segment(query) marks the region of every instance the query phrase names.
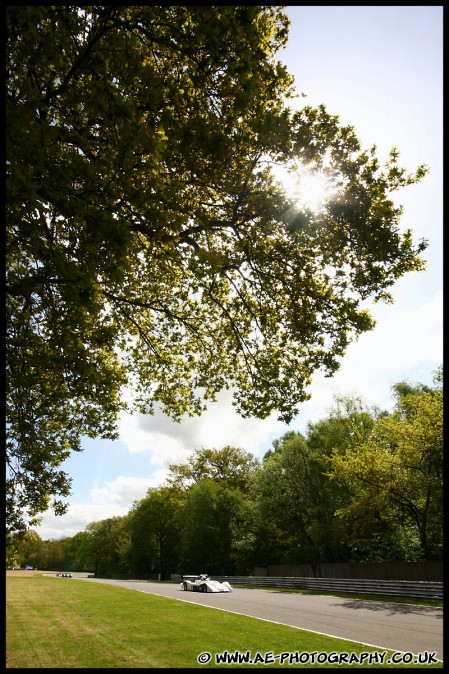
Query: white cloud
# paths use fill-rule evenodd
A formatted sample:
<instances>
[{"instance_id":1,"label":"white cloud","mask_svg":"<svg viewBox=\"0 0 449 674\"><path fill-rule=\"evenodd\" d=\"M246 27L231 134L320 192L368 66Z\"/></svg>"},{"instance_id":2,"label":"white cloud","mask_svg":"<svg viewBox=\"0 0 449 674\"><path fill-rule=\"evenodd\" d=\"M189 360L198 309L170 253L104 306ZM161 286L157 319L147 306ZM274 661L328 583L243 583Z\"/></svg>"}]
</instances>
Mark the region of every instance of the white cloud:
<instances>
[{"instance_id":1,"label":"white cloud","mask_svg":"<svg viewBox=\"0 0 449 674\"><path fill-rule=\"evenodd\" d=\"M130 510L133 502L144 498L148 489L160 485L165 475L165 471L157 471L149 479L121 476L110 482L105 482L103 487L90 490L91 504L71 504L66 515L57 517L51 512L44 513L41 526L34 528L43 540L55 539L74 536L78 532L84 531L88 524L117 516L125 516Z\"/></svg>"},{"instance_id":2,"label":"white cloud","mask_svg":"<svg viewBox=\"0 0 449 674\"><path fill-rule=\"evenodd\" d=\"M199 417L187 417L180 423L175 422L158 410L154 415L122 415L120 423L120 438L127 446L131 454L146 451L152 453L152 463L166 467L170 464L186 461L192 452L202 448L218 448L228 445L237 446L256 453L268 434L284 428L284 424L278 421L274 415L267 419L244 419L238 415L231 403L231 394L227 392L220 396L218 402L209 405L208 409Z\"/></svg>"},{"instance_id":3,"label":"white cloud","mask_svg":"<svg viewBox=\"0 0 449 674\"><path fill-rule=\"evenodd\" d=\"M143 478L120 476L110 482L106 481L103 487L90 490L90 495L95 506L108 506L128 509L130 504L135 500L139 500L145 496L147 490L151 487L157 486L165 475L165 471L160 471L153 474L151 478Z\"/></svg>"},{"instance_id":4,"label":"white cloud","mask_svg":"<svg viewBox=\"0 0 449 674\"><path fill-rule=\"evenodd\" d=\"M334 402L334 394L360 394L366 402L388 408L391 404L391 385L403 379L408 379L410 369L430 374L429 369L442 362L442 292L438 292L431 300L419 306L403 307L404 303L391 305L376 304L371 311L378 323L374 330L361 336L359 340L349 346L340 370L330 380L317 373L309 390L312 396L311 400L301 405L299 414L291 427L322 419ZM219 448L228 444L241 447L256 454L268 448L269 441L285 432L288 426L276 420L276 414L265 420L243 419L237 414L231 404L231 394L227 391L200 417L186 417L180 425L158 411L154 416L128 415L122 417L120 427L120 438L128 447L131 454L145 451L152 454L151 462L166 467L171 463L184 462L193 451L204 447Z\"/></svg>"},{"instance_id":5,"label":"white cloud","mask_svg":"<svg viewBox=\"0 0 449 674\"><path fill-rule=\"evenodd\" d=\"M49 512L45 513L42 518L42 524L38 527L32 527L43 540L58 539L74 536L77 533L84 531L87 525L95 521L100 521L114 516L126 514L123 512L118 512L117 507L113 505L109 506L86 504L80 505L70 505L68 513L62 517L58 517Z\"/></svg>"},{"instance_id":6,"label":"white cloud","mask_svg":"<svg viewBox=\"0 0 449 674\"><path fill-rule=\"evenodd\" d=\"M442 360L442 291L420 306L409 306L403 301L393 305L376 304L371 310L377 322L375 329L362 335L358 341L350 345L339 371L330 380L317 373L309 390L312 399L300 406L299 413L290 427L305 431L307 422L315 422L325 417L334 403L334 394L358 394L368 403L389 410L392 406L391 386L404 378L422 382L421 375L429 377ZM282 436L288 428L273 415L267 420L244 419L238 415L232 405L231 392L226 392L199 417L186 417L179 425L158 410L153 416L138 415L123 415L120 424L120 438L127 446L130 453L147 452L151 455L151 463L166 470L170 464L185 462L193 451L203 448L218 448L228 445L237 446L260 456L268 449L274 439Z\"/></svg>"}]
</instances>

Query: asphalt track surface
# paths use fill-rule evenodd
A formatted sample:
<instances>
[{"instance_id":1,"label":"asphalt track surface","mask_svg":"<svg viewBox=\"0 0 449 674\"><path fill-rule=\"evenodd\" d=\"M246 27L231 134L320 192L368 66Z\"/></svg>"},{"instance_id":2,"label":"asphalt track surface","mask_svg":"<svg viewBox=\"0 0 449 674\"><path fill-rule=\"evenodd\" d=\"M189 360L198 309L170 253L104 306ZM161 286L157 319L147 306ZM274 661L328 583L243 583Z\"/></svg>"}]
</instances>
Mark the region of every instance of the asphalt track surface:
<instances>
[{"instance_id":1,"label":"asphalt track surface","mask_svg":"<svg viewBox=\"0 0 449 674\"><path fill-rule=\"evenodd\" d=\"M108 584L226 611L257 618L372 646L381 650L387 649L397 652L418 654L426 652L433 653L438 660L443 661L443 609L435 607L329 596L295 594L270 590L234 588L231 593L200 593L183 591L178 583L164 583L86 578L81 579L90 582Z\"/></svg>"}]
</instances>

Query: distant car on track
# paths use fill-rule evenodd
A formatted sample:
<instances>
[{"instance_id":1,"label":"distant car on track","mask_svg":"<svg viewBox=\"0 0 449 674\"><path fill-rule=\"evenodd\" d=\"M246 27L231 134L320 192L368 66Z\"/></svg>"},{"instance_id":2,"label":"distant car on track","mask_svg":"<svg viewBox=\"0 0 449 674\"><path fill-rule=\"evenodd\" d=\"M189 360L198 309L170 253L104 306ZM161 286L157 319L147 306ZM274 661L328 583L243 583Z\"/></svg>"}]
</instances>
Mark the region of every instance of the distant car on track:
<instances>
[{"instance_id":1,"label":"distant car on track","mask_svg":"<svg viewBox=\"0 0 449 674\"><path fill-rule=\"evenodd\" d=\"M224 592L232 592L232 589L229 583L225 581L223 582L217 580L213 580L206 574L201 574L197 576L182 576L181 589L186 591L203 592L215 593Z\"/></svg>"},{"instance_id":2,"label":"distant car on track","mask_svg":"<svg viewBox=\"0 0 449 674\"><path fill-rule=\"evenodd\" d=\"M59 577L65 577L72 578L72 574L70 573L57 573L56 575Z\"/></svg>"}]
</instances>

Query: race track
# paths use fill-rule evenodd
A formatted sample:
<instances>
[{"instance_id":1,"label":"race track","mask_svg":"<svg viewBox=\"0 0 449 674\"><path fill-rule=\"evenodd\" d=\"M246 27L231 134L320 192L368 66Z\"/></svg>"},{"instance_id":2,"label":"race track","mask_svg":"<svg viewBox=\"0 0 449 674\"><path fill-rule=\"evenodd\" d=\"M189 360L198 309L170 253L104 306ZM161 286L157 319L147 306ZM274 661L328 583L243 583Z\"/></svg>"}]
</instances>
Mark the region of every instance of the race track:
<instances>
[{"instance_id":1,"label":"race track","mask_svg":"<svg viewBox=\"0 0 449 674\"><path fill-rule=\"evenodd\" d=\"M103 583L223 610L357 642L383 649L415 654L432 651L439 660L443 661L443 609L434 607L328 596L306 595L269 590L233 588L232 593L198 593L182 591L179 584L87 578L81 578L88 582Z\"/></svg>"}]
</instances>

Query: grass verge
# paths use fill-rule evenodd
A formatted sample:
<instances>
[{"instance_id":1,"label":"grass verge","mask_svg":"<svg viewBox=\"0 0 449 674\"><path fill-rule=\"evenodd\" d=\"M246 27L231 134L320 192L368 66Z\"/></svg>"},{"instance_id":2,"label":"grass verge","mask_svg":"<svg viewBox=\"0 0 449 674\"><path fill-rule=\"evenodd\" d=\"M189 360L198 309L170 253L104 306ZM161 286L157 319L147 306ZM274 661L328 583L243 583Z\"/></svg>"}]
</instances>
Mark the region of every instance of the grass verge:
<instances>
[{"instance_id":1,"label":"grass verge","mask_svg":"<svg viewBox=\"0 0 449 674\"><path fill-rule=\"evenodd\" d=\"M214 656L225 651L255 654L314 653L385 654L383 663L373 665L396 668L408 665L386 664L393 654L357 643L324 636L288 627L161 597L106 585L98 585L72 580L64 581L42 575L28 578L7 578L6 591L6 668L181 668L219 667ZM334 663L302 663L286 660L282 666L329 668L342 666ZM252 663L250 668L271 667L279 668L280 662L276 660ZM206 652L213 654L206 664L198 663L198 656ZM372 667L366 657L362 665L347 663L344 667ZM240 667L227 663L223 667ZM434 667L441 668L443 663L437 663Z\"/></svg>"}]
</instances>

